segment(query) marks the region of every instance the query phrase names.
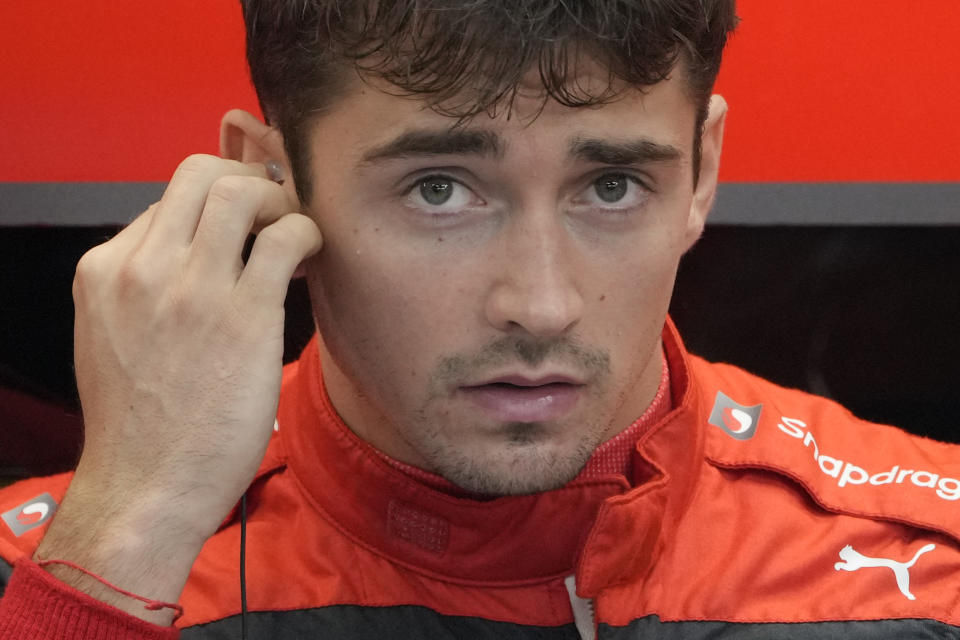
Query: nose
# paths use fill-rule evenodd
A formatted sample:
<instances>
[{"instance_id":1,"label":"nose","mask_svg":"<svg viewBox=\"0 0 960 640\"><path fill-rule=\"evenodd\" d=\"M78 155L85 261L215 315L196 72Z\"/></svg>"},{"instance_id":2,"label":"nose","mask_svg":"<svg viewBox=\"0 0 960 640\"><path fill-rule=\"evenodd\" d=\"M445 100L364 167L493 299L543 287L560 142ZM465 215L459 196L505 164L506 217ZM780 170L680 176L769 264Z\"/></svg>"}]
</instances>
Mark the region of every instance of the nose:
<instances>
[{"instance_id":1,"label":"nose","mask_svg":"<svg viewBox=\"0 0 960 640\"><path fill-rule=\"evenodd\" d=\"M557 337L571 330L579 321L583 312L583 301L578 282L580 271L577 267L576 249L555 213L539 216L521 216L505 229L501 238L495 271L499 276L494 281L487 297L485 310L488 322L497 329L506 332L524 331L534 337L547 338Z\"/></svg>"}]
</instances>

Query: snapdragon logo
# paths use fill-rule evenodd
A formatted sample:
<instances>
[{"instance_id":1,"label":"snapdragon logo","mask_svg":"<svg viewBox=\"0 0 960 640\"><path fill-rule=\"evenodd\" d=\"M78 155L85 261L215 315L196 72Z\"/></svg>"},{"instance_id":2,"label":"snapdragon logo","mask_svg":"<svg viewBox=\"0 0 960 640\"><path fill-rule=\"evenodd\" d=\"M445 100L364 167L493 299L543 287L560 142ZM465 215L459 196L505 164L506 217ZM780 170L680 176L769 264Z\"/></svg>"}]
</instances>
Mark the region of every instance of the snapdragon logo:
<instances>
[{"instance_id":1,"label":"snapdragon logo","mask_svg":"<svg viewBox=\"0 0 960 640\"><path fill-rule=\"evenodd\" d=\"M739 440L748 440L754 436L762 409L762 405L747 406L739 404L721 391L718 391L712 411L708 422L721 429L730 436Z\"/></svg>"},{"instance_id":2,"label":"snapdragon logo","mask_svg":"<svg viewBox=\"0 0 960 640\"><path fill-rule=\"evenodd\" d=\"M3 513L0 517L12 531L18 537L31 530L40 527L51 518L58 505L49 493L44 493L39 496Z\"/></svg>"},{"instance_id":3,"label":"snapdragon logo","mask_svg":"<svg viewBox=\"0 0 960 640\"><path fill-rule=\"evenodd\" d=\"M777 426L786 435L801 441L804 446L811 449L813 457L822 473L836 479L839 487L868 484L878 486L896 484L904 484L908 481L916 486L933 489L939 498L953 502L960 499L960 480L954 478L942 477L938 474L925 470L902 469L898 464L889 469L874 473L854 464L820 452L817 441L805 422L794 418L781 417L781 421Z\"/></svg>"}]
</instances>

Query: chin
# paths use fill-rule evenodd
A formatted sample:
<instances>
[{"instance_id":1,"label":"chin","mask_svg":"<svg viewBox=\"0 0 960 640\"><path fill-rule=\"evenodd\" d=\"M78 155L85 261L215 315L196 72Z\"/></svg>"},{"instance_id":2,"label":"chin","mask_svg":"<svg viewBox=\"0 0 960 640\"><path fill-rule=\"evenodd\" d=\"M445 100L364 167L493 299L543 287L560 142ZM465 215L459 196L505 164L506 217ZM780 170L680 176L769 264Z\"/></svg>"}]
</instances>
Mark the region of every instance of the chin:
<instances>
[{"instance_id":1,"label":"chin","mask_svg":"<svg viewBox=\"0 0 960 640\"><path fill-rule=\"evenodd\" d=\"M568 451L559 451L533 443L512 441L501 450L474 454L460 450L446 451L442 459L436 461L435 466L440 475L465 491L486 496L515 496L526 495L559 489L574 479L584 467L595 446L583 444Z\"/></svg>"}]
</instances>

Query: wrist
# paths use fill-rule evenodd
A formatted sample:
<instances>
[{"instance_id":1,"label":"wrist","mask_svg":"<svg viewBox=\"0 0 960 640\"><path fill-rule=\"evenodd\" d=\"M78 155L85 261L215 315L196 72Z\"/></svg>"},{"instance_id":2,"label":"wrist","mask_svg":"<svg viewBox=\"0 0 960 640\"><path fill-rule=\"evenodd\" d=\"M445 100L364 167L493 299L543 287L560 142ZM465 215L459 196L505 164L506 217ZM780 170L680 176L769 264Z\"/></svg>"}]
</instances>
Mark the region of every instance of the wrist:
<instances>
[{"instance_id":1,"label":"wrist","mask_svg":"<svg viewBox=\"0 0 960 640\"><path fill-rule=\"evenodd\" d=\"M43 570L64 584L87 596L125 612L146 622L160 626L169 626L183 616L184 610L179 604L152 600L121 588L100 577L75 563L55 559L43 560L38 557L34 559L38 568ZM142 603L139 608L132 606L132 601ZM103 591L98 585L105 587L110 591Z\"/></svg>"},{"instance_id":2,"label":"wrist","mask_svg":"<svg viewBox=\"0 0 960 640\"><path fill-rule=\"evenodd\" d=\"M159 509L145 510L130 504L126 509L98 507L68 494L33 558L37 561L56 560L74 564L118 588L154 601L176 604L204 540L163 518ZM153 611L144 608L143 603L70 566L53 564L43 567L47 572L68 585L99 600L146 621L161 625L170 625L174 613L168 609Z\"/></svg>"},{"instance_id":3,"label":"wrist","mask_svg":"<svg viewBox=\"0 0 960 640\"><path fill-rule=\"evenodd\" d=\"M25 558L16 561L14 570L0 603L0 637L21 639L28 638L134 638L140 640L178 640L179 630L164 624L157 625L119 613L115 608L80 591L73 589Z\"/></svg>"}]
</instances>

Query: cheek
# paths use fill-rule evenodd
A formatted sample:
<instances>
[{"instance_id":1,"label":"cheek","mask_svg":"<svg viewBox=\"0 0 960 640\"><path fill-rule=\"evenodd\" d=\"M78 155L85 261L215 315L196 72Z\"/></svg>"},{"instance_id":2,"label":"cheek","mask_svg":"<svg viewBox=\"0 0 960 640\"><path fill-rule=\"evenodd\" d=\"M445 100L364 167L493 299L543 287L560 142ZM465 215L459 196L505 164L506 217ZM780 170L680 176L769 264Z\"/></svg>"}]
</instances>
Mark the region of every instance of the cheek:
<instances>
[{"instance_id":1,"label":"cheek","mask_svg":"<svg viewBox=\"0 0 960 640\"><path fill-rule=\"evenodd\" d=\"M471 304L467 292L457 285L458 274L445 267L445 261L409 249L383 231L359 231L355 236L350 228L348 234L328 243L310 267L309 285L317 324L329 348L338 354L342 365L358 374L377 369L379 377L396 376L405 381L423 376L437 358L462 346L467 331L477 329L469 326Z\"/></svg>"},{"instance_id":2,"label":"cheek","mask_svg":"<svg viewBox=\"0 0 960 640\"><path fill-rule=\"evenodd\" d=\"M311 295L319 314L318 321L327 340L345 333L353 337L364 336L363 341L384 341L404 323L415 319L416 306L406 290L401 268L371 246L339 244L326 247L312 272ZM387 322L387 316L393 316L398 322Z\"/></svg>"},{"instance_id":3,"label":"cheek","mask_svg":"<svg viewBox=\"0 0 960 640\"><path fill-rule=\"evenodd\" d=\"M648 297L654 292L664 289L672 289L673 279L680 258L685 249L685 219L676 214L668 215L662 211L651 212L652 221L612 241L608 239L582 259L584 266L597 274L598 279L604 277L613 293L622 298L641 299Z\"/></svg>"},{"instance_id":4,"label":"cheek","mask_svg":"<svg viewBox=\"0 0 960 640\"><path fill-rule=\"evenodd\" d=\"M615 246L608 246L606 252L584 261L590 279L586 304L588 315L584 326L596 327L596 335L614 347L613 351L629 351L659 334L672 296L678 263L684 248L684 231L678 224L650 225Z\"/></svg>"}]
</instances>

